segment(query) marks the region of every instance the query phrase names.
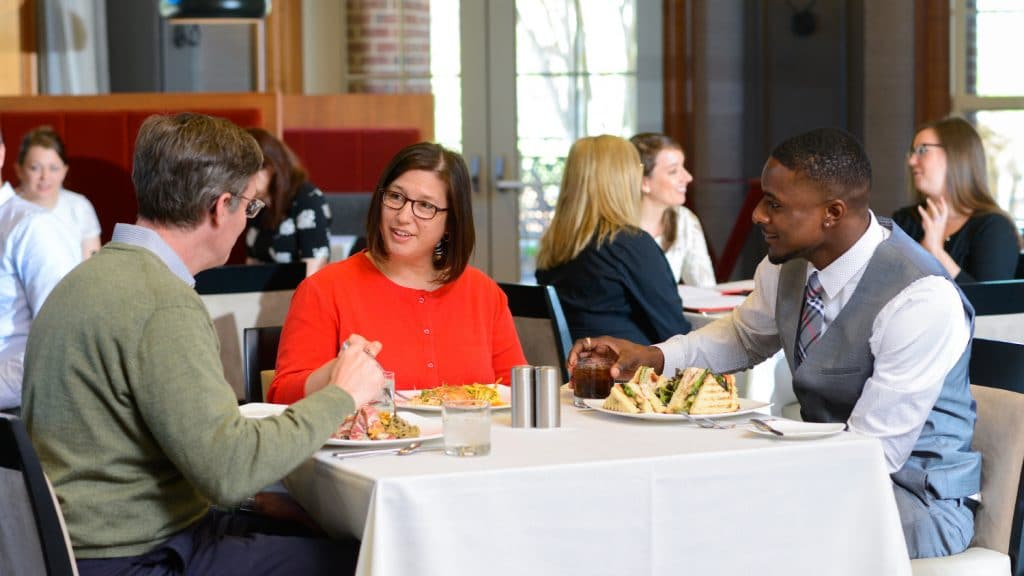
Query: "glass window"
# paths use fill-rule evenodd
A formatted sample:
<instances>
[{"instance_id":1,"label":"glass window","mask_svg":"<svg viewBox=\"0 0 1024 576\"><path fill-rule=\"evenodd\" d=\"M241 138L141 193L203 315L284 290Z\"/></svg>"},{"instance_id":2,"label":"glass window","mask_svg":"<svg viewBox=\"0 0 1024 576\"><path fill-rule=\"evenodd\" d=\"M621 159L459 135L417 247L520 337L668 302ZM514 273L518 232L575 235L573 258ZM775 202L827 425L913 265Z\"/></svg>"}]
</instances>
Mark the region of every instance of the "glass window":
<instances>
[{"instance_id":1,"label":"glass window","mask_svg":"<svg viewBox=\"0 0 1024 576\"><path fill-rule=\"evenodd\" d=\"M955 80L953 99L953 110L971 120L984 141L988 164L990 189L997 202L1024 227L1024 75L1017 73L1019 56L1024 50L1024 3L1017 0L957 0L953 14L954 41L952 50Z\"/></svg>"},{"instance_id":2,"label":"glass window","mask_svg":"<svg viewBox=\"0 0 1024 576\"><path fill-rule=\"evenodd\" d=\"M520 197L520 239L521 277L524 282L534 282L535 260L540 237L550 222L557 199L565 158L574 140L587 135L611 134L628 137L635 133L637 124L636 95L636 0L569 1L565 0L517 0L517 125L521 163L521 180L527 185Z\"/></svg>"}]
</instances>

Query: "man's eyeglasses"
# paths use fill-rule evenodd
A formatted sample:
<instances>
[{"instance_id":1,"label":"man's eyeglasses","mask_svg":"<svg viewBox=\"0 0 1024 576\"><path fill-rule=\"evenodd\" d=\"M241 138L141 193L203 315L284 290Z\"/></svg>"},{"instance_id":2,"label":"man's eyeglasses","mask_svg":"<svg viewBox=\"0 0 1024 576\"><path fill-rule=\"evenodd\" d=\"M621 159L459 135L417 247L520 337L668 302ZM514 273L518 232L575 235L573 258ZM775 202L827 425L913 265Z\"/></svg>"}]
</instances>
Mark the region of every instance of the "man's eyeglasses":
<instances>
[{"instance_id":1,"label":"man's eyeglasses","mask_svg":"<svg viewBox=\"0 0 1024 576\"><path fill-rule=\"evenodd\" d=\"M429 202L421 200L412 200L400 192L393 190L384 190L382 194L382 202L384 206L397 211L401 210L408 202L411 202L413 215L422 220L430 220L434 218L438 212L447 212L448 208L440 208Z\"/></svg>"},{"instance_id":2,"label":"man's eyeglasses","mask_svg":"<svg viewBox=\"0 0 1024 576\"><path fill-rule=\"evenodd\" d=\"M929 148L935 147L938 148L944 148L944 145L936 143L922 143L917 146L910 149L907 153L907 157L908 159L914 156L921 157L925 155L928 152Z\"/></svg>"},{"instance_id":3,"label":"man's eyeglasses","mask_svg":"<svg viewBox=\"0 0 1024 576\"><path fill-rule=\"evenodd\" d=\"M264 201L256 198L250 198L239 194L235 197L248 201L245 207L245 214L248 219L252 219L256 217L266 204Z\"/></svg>"}]
</instances>

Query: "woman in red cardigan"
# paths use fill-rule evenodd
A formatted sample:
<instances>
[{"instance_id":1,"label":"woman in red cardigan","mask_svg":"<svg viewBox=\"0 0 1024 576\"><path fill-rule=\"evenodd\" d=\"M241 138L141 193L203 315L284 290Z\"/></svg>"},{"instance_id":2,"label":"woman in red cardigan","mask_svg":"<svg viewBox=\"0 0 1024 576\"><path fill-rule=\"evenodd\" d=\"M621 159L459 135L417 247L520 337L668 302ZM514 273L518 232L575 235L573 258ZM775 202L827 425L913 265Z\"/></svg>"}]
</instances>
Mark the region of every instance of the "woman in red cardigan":
<instances>
[{"instance_id":1,"label":"woman in red cardigan","mask_svg":"<svg viewBox=\"0 0 1024 576\"><path fill-rule=\"evenodd\" d=\"M353 332L385 344L377 358L384 369L395 372L396 389L425 389L447 384L509 382L512 366L526 363L504 294L494 281L468 264L475 242L469 173L461 156L434 143L420 143L405 148L393 158L378 183L367 219L367 249L341 262L330 265L304 281L295 292L282 332L274 380L268 393L268 402L291 403L324 386L342 342Z\"/></svg>"}]
</instances>

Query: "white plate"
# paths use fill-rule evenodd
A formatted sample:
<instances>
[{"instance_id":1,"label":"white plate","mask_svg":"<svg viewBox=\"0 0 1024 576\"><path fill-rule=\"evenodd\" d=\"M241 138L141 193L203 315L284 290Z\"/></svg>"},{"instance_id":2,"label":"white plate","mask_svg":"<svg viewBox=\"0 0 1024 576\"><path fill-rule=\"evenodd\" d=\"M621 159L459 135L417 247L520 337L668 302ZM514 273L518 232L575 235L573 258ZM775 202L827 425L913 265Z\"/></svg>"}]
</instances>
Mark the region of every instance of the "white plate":
<instances>
[{"instance_id":1,"label":"white plate","mask_svg":"<svg viewBox=\"0 0 1024 576\"><path fill-rule=\"evenodd\" d=\"M439 413L443 410L441 406L436 406L412 404L407 400L396 395L396 406L402 409L423 412L432 412ZM505 410L510 408L511 400L511 390L510 386L499 384L495 386L498 392L499 397L504 404L497 406L492 406L493 411ZM416 397L423 391L409 390L399 390L396 394L402 394L412 398Z\"/></svg>"},{"instance_id":2,"label":"white plate","mask_svg":"<svg viewBox=\"0 0 1024 576\"><path fill-rule=\"evenodd\" d=\"M401 411L397 414L409 423L420 427L420 437L384 440L360 440L328 439L326 445L350 447L383 447L395 445L407 444L413 441L426 441L443 437L443 424L441 420L434 418L429 418L409 412ZM256 403L249 403L240 406L239 409L243 416L251 418L263 418L280 414L289 406L284 404Z\"/></svg>"},{"instance_id":3,"label":"white plate","mask_svg":"<svg viewBox=\"0 0 1024 576\"><path fill-rule=\"evenodd\" d=\"M766 423L784 434L779 436L767 431L759 429L751 425L748 430L755 433L778 439L806 439L830 436L844 431L847 426L843 423L815 423L787 420L770 420Z\"/></svg>"},{"instance_id":4,"label":"white plate","mask_svg":"<svg viewBox=\"0 0 1024 576\"><path fill-rule=\"evenodd\" d=\"M603 399L584 399L583 402L589 407L601 412L623 417L647 420L662 421L687 421L691 419L711 419L722 418L745 414L769 407L772 403L743 398L738 398L740 407L738 411L721 414L699 415L670 414L652 413L642 413L634 414L609 410L602 408Z\"/></svg>"},{"instance_id":5,"label":"white plate","mask_svg":"<svg viewBox=\"0 0 1024 576\"><path fill-rule=\"evenodd\" d=\"M412 425L420 426L420 436L413 438L409 438L382 440L360 440L328 439L326 445L349 447L384 447L408 444L413 441L424 441L443 438L443 424L441 420L436 418L430 418L408 412L400 411L396 414Z\"/></svg>"},{"instance_id":6,"label":"white plate","mask_svg":"<svg viewBox=\"0 0 1024 576\"><path fill-rule=\"evenodd\" d=\"M290 405L284 404L278 404L253 402L239 406L239 410L242 415L248 418L262 418L279 415Z\"/></svg>"}]
</instances>

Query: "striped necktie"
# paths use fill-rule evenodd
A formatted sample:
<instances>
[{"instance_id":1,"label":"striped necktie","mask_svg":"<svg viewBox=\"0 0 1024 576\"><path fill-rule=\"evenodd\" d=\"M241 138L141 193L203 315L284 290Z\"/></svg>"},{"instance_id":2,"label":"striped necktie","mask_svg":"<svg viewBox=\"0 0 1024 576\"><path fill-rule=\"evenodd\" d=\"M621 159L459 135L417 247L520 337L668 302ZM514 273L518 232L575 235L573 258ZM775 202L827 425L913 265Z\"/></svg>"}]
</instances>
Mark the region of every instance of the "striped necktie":
<instances>
[{"instance_id":1,"label":"striped necktie","mask_svg":"<svg viewBox=\"0 0 1024 576\"><path fill-rule=\"evenodd\" d=\"M805 289L805 297L797 333L795 355L795 364L798 368L805 358L809 349L821 334L823 321L822 287L815 271L809 276Z\"/></svg>"}]
</instances>

